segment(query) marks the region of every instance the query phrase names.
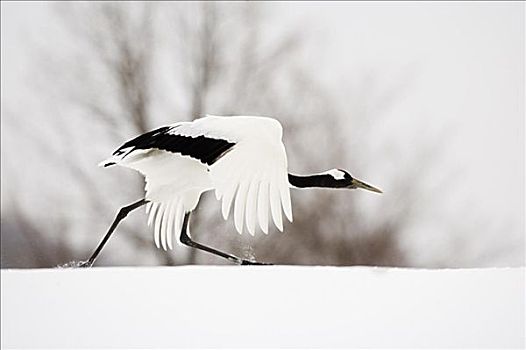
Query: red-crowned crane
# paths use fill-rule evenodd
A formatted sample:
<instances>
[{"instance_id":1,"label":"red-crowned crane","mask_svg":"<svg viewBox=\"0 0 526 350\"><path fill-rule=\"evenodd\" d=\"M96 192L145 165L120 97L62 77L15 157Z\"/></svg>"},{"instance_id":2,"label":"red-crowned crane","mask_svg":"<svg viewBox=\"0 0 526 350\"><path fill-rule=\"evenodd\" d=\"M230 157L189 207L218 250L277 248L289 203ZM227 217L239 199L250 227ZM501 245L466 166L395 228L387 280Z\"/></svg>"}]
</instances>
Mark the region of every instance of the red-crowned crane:
<instances>
[{"instance_id":1,"label":"red-crowned crane","mask_svg":"<svg viewBox=\"0 0 526 350\"><path fill-rule=\"evenodd\" d=\"M197 206L202 193L213 190L217 199L221 201L223 218L227 219L233 203L235 229L242 234L244 224L250 234L254 235L257 223L265 235L269 229L269 215L279 231L283 230L282 210L289 222L293 220L289 188L308 188L313 187L351 189L359 188L380 193L379 189L354 178L345 170L335 169L312 175L295 175L288 173L286 152L282 140L282 125L273 118L250 116L237 116L229 117L207 116L191 122L181 122L159 128L141 135L125 143L113 153L112 157L98 164L104 167L117 165L137 170L145 176L145 198L121 208L115 220L91 257L78 265L90 268L117 226L131 211L145 205L148 215L148 225L154 225L154 240L157 247L172 249L175 234L180 233L179 240L182 244L209 252L239 264L263 264L243 259L196 242L191 239L188 228L191 213Z\"/></svg>"}]
</instances>

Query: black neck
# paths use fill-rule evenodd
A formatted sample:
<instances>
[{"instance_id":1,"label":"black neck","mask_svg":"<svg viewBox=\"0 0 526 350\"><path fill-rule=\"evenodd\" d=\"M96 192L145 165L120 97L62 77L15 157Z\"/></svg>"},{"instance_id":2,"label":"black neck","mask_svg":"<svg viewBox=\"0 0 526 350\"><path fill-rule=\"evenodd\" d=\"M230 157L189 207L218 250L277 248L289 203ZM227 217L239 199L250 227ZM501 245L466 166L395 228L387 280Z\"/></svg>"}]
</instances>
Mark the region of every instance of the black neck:
<instances>
[{"instance_id":1,"label":"black neck","mask_svg":"<svg viewBox=\"0 0 526 350\"><path fill-rule=\"evenodd\" d=\"M294 186L298 188L309 188L313 187L328 188L336 188L343 187L341 183L336 180L331 176L327 174L321 174L301 176L295 175L289 173L288 175L289 183Z\"/></svg>"}]
</instances>

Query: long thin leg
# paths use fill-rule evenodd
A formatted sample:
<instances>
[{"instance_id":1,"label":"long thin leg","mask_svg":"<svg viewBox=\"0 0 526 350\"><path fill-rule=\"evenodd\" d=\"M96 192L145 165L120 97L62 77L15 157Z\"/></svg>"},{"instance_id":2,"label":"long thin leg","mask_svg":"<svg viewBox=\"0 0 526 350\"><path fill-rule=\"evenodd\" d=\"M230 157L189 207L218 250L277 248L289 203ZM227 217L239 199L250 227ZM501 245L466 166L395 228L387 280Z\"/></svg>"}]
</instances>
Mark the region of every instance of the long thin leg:
<instances>
[{"instance_id":1,"label":"long thin leg","mask_svg":"<svg viewBox=\"0 0 526 350\"><path fill-rule=\"evenodd\" d=\"M88 260L80 264L81 267L91 267L106 243L113 233L120 222L132 211L144 205L148 202L146 199L142 199L129 205L121 208L118 213L114 221L110 227L108 231L99 244L91 256Z\"/></svg>"},{"instance_id":2,"label":"long thin leg","mask_svg":"<svg viewBox=\"0 0 526 350\"><path fill-rule=\"evenodd\" d=\"M190 213L186 213L184 217L183 225L181 230L180 239L181 243L194 248L199 249L226 259L234 263L242 265L271 265L267 263L263 263L242 259L238 257L218 250L204 245L194 241L188 236L187 232L187 228L189 223Z\"/></svg>"}]
</instances>

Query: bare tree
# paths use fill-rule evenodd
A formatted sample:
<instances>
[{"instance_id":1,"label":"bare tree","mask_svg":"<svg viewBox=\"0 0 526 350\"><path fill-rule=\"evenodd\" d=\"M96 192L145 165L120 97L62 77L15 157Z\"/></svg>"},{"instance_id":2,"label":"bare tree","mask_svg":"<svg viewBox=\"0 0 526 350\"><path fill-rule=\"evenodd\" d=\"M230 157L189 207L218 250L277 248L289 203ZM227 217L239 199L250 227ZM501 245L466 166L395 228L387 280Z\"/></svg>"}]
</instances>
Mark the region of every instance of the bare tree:
<instances>
[{"instance_id":1,"label":"bare tree","mask_svg":"<svg viewBox=\"0 0 526 350\"><path fill-rule=\"evenodd\" d=\"M150 109L152 90L152 68L154 58L155 28L154 22L155 6L148 3L138 3L123 7L116 3L100 3L77 6L58 5L57 8L66 25L84 45L82 61L89 68L80 69L75 65L69 63L70 70L65 71L75 76L80 75L84 84L80 85L66 79L63 87L68 91L72 102L84 109L86 114L107 133L114 139L121 139L127 135L134 135L146 132L155 124ZM132 229L130 225L125 225L122 229L140 247L153 249L147 236L143 235L146 228ZM111 87L101 95L98 85L102 82L81 74L89 71L98 71L103 73L105 83ZM114 213L116 208L105 204L104 198L98 197L91 200L91 207L107 213ZM143 181L136 178L137 186L133 192L135 197L142 196ZM165 254L163 263L169 265L177 264L172 255ZM92 193L97 184L91 183L84 187L87 194ZM79 153L85 150L77 149Z\"/></svg>"}]
</instances>

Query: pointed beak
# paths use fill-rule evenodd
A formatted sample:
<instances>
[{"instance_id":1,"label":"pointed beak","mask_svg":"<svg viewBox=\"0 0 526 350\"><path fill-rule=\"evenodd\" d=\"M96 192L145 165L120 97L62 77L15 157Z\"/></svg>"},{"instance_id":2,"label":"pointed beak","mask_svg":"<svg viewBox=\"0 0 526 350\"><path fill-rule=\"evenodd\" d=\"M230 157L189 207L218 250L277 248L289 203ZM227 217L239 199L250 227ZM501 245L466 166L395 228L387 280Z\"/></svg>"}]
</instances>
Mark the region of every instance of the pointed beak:
<instances>
[{"instance_id":1,"label":"pointed beak","mask_svg":"<svg viewBox=\"0 0 526 350\"><path fill-rule=\"evenodd\" d=\"M354 189L358 188L374 192L379 193L383 193L381 190L362 181L353 178L353 179L350 186L348 188Z\"/></svg>"}]
</instances>

